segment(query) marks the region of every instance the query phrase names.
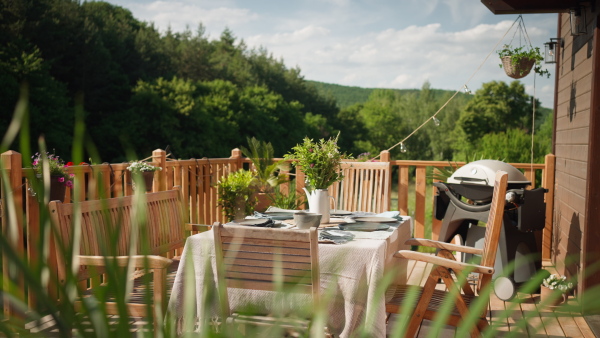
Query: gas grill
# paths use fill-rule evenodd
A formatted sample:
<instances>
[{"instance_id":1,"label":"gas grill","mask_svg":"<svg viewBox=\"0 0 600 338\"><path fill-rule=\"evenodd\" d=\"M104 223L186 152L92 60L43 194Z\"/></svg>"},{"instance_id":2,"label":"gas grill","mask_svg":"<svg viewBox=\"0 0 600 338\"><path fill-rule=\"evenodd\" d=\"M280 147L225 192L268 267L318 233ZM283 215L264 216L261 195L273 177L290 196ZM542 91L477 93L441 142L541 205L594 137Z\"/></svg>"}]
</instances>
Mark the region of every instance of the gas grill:
<instances>
[{"instance_id":1,"label":"gas grill","mask_svg":"<svg viewBox=\"0 0 600 338\"><path fill-rule=\"evenodd\" d=\"M458 236L461 242L469 246L482 247L486 227L478 226L479 222L487 223L492 198L494 179L497 170L502 170L508 173L508 183L503 221L495 265L494 282L494 291L501 300L511 300L516 293L516 287L531 278L541 266L541 255L536 242L535 231L542 230L545 225L545 215L544 188L526 190L532 184L519 170L504 162L493 160L480 160L468 164L456 170L446 183L438 182L433 184L439 189L435 199L435 217L442 221L439 240L449 242ZM505 267L512 262L516 263L515 271L507 276L501 276ZM470 261L475 257L463 254L463 261Z\"/></svg>"}]
</instances>

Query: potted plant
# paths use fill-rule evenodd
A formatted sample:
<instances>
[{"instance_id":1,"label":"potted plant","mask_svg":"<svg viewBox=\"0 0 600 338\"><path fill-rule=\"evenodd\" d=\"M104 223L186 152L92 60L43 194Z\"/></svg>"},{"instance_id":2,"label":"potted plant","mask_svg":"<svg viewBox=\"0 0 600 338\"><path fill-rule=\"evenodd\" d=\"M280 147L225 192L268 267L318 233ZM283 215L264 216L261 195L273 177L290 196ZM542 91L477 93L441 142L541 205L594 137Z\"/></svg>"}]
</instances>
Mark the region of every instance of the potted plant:
<instances>
[{"instance_id":1,"label":"potted plant","mask_svg":"<svg viewBox=\"0 0 600 338\"><path fill-rule=\"evenodd\" d=\"M218 206L221 206L226 217L229 221L242 218L253 213L256 204L255 189L255 178L253 172L242 169L222 177L217 183Z\"/></svg>"},{"instance_id":2,"label":"potted plant","mask_svg":"<svg viewBox=\"0 0 600 338\"><path fill-rule=\"evenodd\" d=\"M274 150L271 143L260 141L253 137L247 139L249 148L241 147L242 153L249 158L253 165L252 169L255 179L255 186L257 190L257 196L258 202L256 208L257 211L262 212L268 207L269 201L269 196L273 194L275 188L287 181L287 175L281 173L281 170L289 170L289 166L284 159L278 161L274 161Z\"/></svg>"},{"instance_id":3,"label":"potted plant","mask_svg":"<svg viewBox=\"0 0 600 338\"><path fill-rule=\"evenodd\" d=\"M341 160L352 157L340 152L337 142L339 135L334 138L328 140L322 139L316 142L307 137L299 144L292 148L292 152L285 155L286 159L293 160L292 165L301 168L305 175L306 186L305 191L307 195L310 211L322 215L321 223L329 223L330 199L327 189L334 183L342 180L343 176L340 170Z\"/></svg>"},{"instance_id":4,"label":"potted plant","mask_svg":"<svg viewBox=\"0 0 600 338\"><path fill-rule=\"evenodd\" d=\"M541 302L546 305L551 306L556 306L564 302L566 302L567 294L573 287L573 283L567 280L566 276L562 276L555 274L550 274L549 276L543 279L540 291Z\"/></svg>"},{"instance_id":5,"label":"potted plant","mask_svg":"<svg viewBox=\"0 0 600 338\"><path fill-rule=\"evenodd\" d=\"M65 163L59 156L46 152L45 154L37 153L32 157L32 166L37 178L42 180L44 170L49 170L50 178L50 200L59 200L63 201L64 199L67 187L72 188L73 184L73 174L69 174L67 170L68 167L74 164L71 162Z\"/></svg>"},{"instance_id":6,"label":"potted plant","mask_svg":"<svg viewBox=\"0 0 600 338\"><path fill-rule=\"evenodd\" d=\"M524 77L529 74L533 67L534 72L541 76L550 76L550 71L541 68L541 61L544 59L540 51L540 47L531 47L527 49L523 46L514 48L514 47L508 45L504 45L503 49L499 50L498 54L501 60L500 68L503 68L508 76L515 79L519 79Z\"/></svg>"},{"instance_id":7,"label":"potted plant","mask_svg":"<svg viewBox=\"0 0 600 338\"><path fill-rule=\"evenodd\" d=\"M143 161L132 161L126 169L131 172L132 180L132 186L135 191L136 185L136 181L143 179L144 185L147 192L152 191L152 187L154 175L154 172L163 169L161 167L157 167Z\"/></svg>"}]
</instances>

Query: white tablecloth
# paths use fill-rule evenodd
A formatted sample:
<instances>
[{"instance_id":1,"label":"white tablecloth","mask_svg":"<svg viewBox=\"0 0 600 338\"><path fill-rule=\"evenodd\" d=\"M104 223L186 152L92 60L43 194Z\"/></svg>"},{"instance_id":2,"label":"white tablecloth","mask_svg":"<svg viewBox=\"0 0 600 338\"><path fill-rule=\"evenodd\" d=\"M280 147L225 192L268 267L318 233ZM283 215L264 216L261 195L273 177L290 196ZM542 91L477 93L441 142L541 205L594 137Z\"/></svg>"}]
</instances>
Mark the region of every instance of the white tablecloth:
<instances>
[{"instance_id":1,"label":"white tablecloth","mask_svg":"<svg viewBox=\"0 0 600 338\"><path fill-rule=\"evenodd\" d=\"M331 333L341 337L348 337L363 323L370 337L385 337L386 325L384 290L378 290L385 271L397 266L400 272L395 277L396 283L406 283L406 261L392 257L397 250L408 249L403 243L411 234L411 219L403 216L403 221L398 228L391 229L387 232L353 232L356 236L353 241L339 245L328 243L319 244L319 258L321 277L321 289L325 295L334 297L328 303L328 327ZM218 315L217 309L216 276L213 233L211 231L188 237L186 242L170 299L169 306L170 313L177 318L179 329L185 331L189 329L200 330L203 324L186 326L182 318L190 318L193 322L205 323ZM272 303L272 293L266 291L231 289L227 292L232 310L249 303L267 313ZM289 302L308 302L311 296L299 295ZM206 270L209 257L211 271ZM210 305L204 308L205 303Z\"/></svg>"}]
</instances>

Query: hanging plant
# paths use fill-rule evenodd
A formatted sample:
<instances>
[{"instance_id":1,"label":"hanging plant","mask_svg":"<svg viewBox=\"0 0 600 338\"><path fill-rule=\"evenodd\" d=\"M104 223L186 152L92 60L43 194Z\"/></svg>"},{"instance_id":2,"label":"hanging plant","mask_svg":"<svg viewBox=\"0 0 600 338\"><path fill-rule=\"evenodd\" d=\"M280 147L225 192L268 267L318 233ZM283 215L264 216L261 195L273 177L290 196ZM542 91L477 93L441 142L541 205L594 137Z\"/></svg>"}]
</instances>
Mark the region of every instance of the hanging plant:
<instances>
[{"instance_id":1,"label":"hanging plant","mask_svg":"<svg viewBox=\"0 0 600 338\"><path fill-rule=\"evenodd\" d=\"M502 62L499 66L504 69L508 76L515 79L519 79L528 75L533 68L534 72L541 76L545 76L550 77L550 71L541 68L541 62L544 58L541 54L539 47L531 47L525 50L523 46L514 48L505 44L503 49L498 51L498 55L500 56Z\"/></svg>"}]
</instances>

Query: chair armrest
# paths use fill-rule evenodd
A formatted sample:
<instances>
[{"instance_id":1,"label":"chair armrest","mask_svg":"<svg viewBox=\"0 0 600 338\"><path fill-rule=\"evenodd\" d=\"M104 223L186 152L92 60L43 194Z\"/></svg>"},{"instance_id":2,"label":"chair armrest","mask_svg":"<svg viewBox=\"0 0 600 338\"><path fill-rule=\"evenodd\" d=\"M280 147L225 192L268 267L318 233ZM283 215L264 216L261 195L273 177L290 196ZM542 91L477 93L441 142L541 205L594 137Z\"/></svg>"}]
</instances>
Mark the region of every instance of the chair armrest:
<instances>
[{"instance_id":1,"label":"chair armrest","mask_svg":"<svg viewBox=\"0 0 600 338\"><path fill-rule=\"evenodd\" d=\"M459 262L454 260L448 259L430 254L408 250L400 250L394 254L394 257L403 258L425 262L430 263L460 271L467 269L471 269L472 272L487 274L494 274L494 267L489 267L471 264Z\"/></svg>"},{"instance_id":2,"label":"chair armrest","mask_svg":"<svg viewBox=\"0 0 600 338\"><path fill-rule=\"evenodd\" d=\"M450 251L456 251L473 254L482 255L483 251L482 249L466 246L459 245L438 241L428 239L416 238L411 238L406 240L405 244L408 245L423 246L449 250Z\"/></svg>"},{"instance_id":3,"label":"chair armrest","mask_svg":"<svg viewBox=\"0 0 600 338\"><path fill-rule=\"evenodd\" d=\"M185 223L185 230L188 231L193 231L204 232L209 230L213 227L212 226L200 224L189 223Z\"/></svg>"},{"instance_id":4,"label":"chair armrest","mask_svg":"<svg viewBox=\"0 0 600 338\"><path fill-rule=\"evenodd\" d=\"M124 267L131 263L134 268L145 268L146 266L151 269L166 269L172 262L172 260L161 256L154 255L116 256L88 256L80 255L78 257L80 265L97 266L106 266L106 260L115 259L118 265L119 266Z\"/></svg>"}]
</instances>

